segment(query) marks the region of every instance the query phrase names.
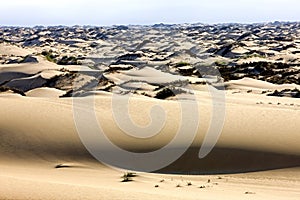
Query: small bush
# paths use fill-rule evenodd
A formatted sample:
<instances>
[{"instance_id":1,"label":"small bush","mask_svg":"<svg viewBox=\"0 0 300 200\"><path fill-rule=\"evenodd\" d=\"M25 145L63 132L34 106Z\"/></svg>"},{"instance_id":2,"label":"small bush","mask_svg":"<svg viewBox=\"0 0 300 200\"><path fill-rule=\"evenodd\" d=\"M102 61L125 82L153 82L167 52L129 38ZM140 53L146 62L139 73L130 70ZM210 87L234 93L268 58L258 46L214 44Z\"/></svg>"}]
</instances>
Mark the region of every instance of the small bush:
<instances>
[{"instance_id":1,"label":"small bush","mask_svg":"<svg viewBox=\"0 0 300 200\"><path fill-rule=\"evenodd\" d=\"M256 194L253 192L245 192L245 194Z\"/></svg>"},{"instance_id":2,"label":"small bush","mask_svg":"<svg viewBox=\"0 0 300 200\"><path fill-rule=\"evenodd\" d=\"M122 177L122 181L120 182L129 182L134 180L132 178L137 176L136 173L128 172L126 174L125 172L123 176Z\"/></svg>"},{"instance_id":3,"label":"small bush","mask_svg":"<svg viewBox=\"0 0 300 200\"><path fill-rule=\"evenodd\" d=\"M58 57L51 52L45 51L44 52L43 50L42 55L45 56L46 60L50 61L48 62L52 62L56 63L56 57Z\"/></svg>"},{"instance_id":4,"label":"small bush","mask_svg":"<svg viewBox=\"0 0 300 200\"><path fill-rule=\"evenodd\" d=\"M132 178L127 177L123 177L123 178L121 182L128 182L133 181Z\"/></svg>"},{"instance_id":5,"label":"small bush","mask_svg":"<svg viewBox=\"0 0 300 200\"><path fill-rule=\"evenodd\" d=\"M137 176L137 174L132 172L128 172L124 173L123 177L128 177L132 178Z\"/></svg>"},{"instance_id":6,"label":"small bush","mask_svg":"<svg viewBox=\"0 0 300 200\"><path fill-rule=\"evenodd\" d=\"M190 63L183 61L180 62L175 64L175 67L179 67L188 66L192 65Z\"/></svg>"},{"instance_id":7,"label":"small bush","mask_svg":"<svg viewBox=\"0 0 300 200\"><path fill-rule=\"evenodd\" d=\"M78 59L73 56L69 57L68 56L64 56L56 63L59 65L78 65L80 64L78 60Z\"/></svg>"},{"instance_id":8,"label":"small bush","mask_svg":"<svg viewBox=\"0 0 300 200\"><path fill-rule=\"evenodd\" d=\"M175 96L174 92L170 89L168 88L166 88L160 91L156 94L155 98L160 99L165 99L169 97Z\"/></svg>"},{"instance_id":9,"label":"small bush","mask_svg":"<svg viewBox=\"0 0 300 200\"><path fill-rule=\"evenodd\" d=\"M224 61L216 61L215 64L217 66L226 66L228 64Z\"/></svg>"}]
</instances>

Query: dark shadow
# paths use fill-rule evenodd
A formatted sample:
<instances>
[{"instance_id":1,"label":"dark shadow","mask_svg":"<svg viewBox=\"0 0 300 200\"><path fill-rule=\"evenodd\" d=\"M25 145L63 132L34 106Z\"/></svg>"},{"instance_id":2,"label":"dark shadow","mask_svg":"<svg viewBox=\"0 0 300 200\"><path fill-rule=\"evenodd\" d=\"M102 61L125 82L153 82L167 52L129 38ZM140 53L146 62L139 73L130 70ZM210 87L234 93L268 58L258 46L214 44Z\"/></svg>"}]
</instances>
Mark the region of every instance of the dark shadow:
<instances>
[{"instance_id":1,"label":"dark shadow","mask_svg":"<svg viewBox=\"0 0 300 200\"><path fill-rule=\"evenodd\" d=\"M278 169L285 168L296 167L300 166L300 156L282 154L267 152L255 151L236 149L218 148L214 148L212 152L208 156L203 159L199 159L198 155L199 151L199 148L189 148L185 153L185 154L172 164L160 170L156 171L157 173L180 174L195 174L199 175L203 174L220 174L239 173L261 171Z\"/></svg>"}]
</instances>

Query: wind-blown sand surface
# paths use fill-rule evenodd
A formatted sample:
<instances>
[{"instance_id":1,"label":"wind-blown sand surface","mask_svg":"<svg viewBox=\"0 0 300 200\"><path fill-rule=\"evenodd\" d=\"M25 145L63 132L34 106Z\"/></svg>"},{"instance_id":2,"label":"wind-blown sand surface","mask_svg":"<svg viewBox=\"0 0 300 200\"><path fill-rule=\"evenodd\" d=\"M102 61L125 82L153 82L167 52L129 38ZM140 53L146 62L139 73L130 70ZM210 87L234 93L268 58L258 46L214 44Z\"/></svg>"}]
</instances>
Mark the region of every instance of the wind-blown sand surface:
<instances>
[{"instance_id":1,"label":"wind-blown sand surface","mask_svg":"<svg viewBox=\"0 0 300 200\"><path fill-rule=\"evenodd\" d=\"M1 150L0 197L10 199L52 199L63 198L74 199L89 198L112 199L154 199L159 198L184 199L195 199L195 195L201 199L221 199L225 198L238 199L263 199L267 198L278 199L297 199L300 194L300 168L295 168L280 170L232 175L212 175L206 176L184 175L149 174L140 172L133 182L121 183L121 174L127 170L113 170L102 165L92 158L82 144L76 131L72 113L72 99L45 99L2 95L0 101L2 106L0 123L1 127ZM242 106L234 102L234 98L228 102L226 113L226 120L223 132L216 148L206 159L200 161L197 154L203 137L203 131L207 126L202 126L193 145L196 150L192 149L174 164L163 170L164 173L207 173L242 172L260 169L286 168L300 166L299 141L296 140L299 128L299 123L291 123L290 119L299 117L299 107L279 107L275 105L265 106L255 105L256 98L244 100L252 104ZM172 122L177 121L171 117L166 124L166 129L163 135L147 145L126 139L118 138L113 139L120 146L142 151L146 148L152 149L164 141L168 141L168 134L172 133ZM96 103L97 111L103 128L107 128L113 138L118 131L115 124L110 124L112 116L102 114L110 109L110 97L97 97ZM133 113L141 113L141 105L151 103L161 103L171 112L176 112L172 102L165 103L148 99L136 99L132 104L134 109ZM201 109L202 114L201 123L208 123L207 106L203 105ZM60 164L66 168L54 168ZM261 99L272 103L272 99ZM186 186L188 182L192 182L192 186ZM183 188L175 188L178 183ZM254 193L256 194L245 194L245 192ZM160 188L154 188L157 184ZM206 186L200 190L200 186ZM165 182L160 182L163 178ZM208 178L211 182L207 183Z\"/></svg>"},{"instance_id":2,"label":"wind-blown sand surface","mask_svg":"<svg viewBox=\"0 0 300 200\"><path fill-rule=\"evenodd\" d=\"M0 90L0 199L164 199L229 199L238 200L281 199L298 200L300 196L300 157L299 122L300 114L299 85L297 77L298 66L288 67L281 63L275 62L275 58L288 56L282 53L266 59L273 63L255 63L260 67L245 64L247 60L258 62L263 58L246 58L237 61L237 69L221 64L221 72L225 73L224 83L226 99L224 125L216 146L207 157L201 159L197 156L212 122L213 108L211 95L207 81L215 91L220 91L219 77L198 75L193 65L201 58L191 56L194 49L192 44L182 39L182 34L194 34L193 30L184 29L180 34L175 31L176 40L171 42L164 39L161 43L154 45L150 41L159 30L147 30L149 39L134 48L143 52L122 55L126 52L121 46L113 46L107 38L97 40L105 51L99 57L100 63L94 62L95 66L77 65L73 59L66 65L64 58L55 57L56 61L52 60L51 55L40 55L44 38L23 41L21 46L6 43L11 36L4 35L5 43L1 43ZM108 138L114 143L125 150L142 153L159 149L170 142L181 124L182 105L191 105L196 98L199 114L199 124L196 135L190 148L175 162L153 173L137 172L132 181L122 182L122 175L130 170L109 167L96 160L85 147L80 134L77 129L76 111L88 112L87 102L93 102L96 119ZM137 125L144 127L161 117L151 118L151 108L158 105L165 111L166 117L162 128L157 135L146 140L137 139L124 134L116 120L115 113L119 106L123 106L128 94L131 94L128 109L131 118ZM236 55L245 54L249 49L262 50L251 41L244 41L244 47L230 46L231 50L225 54L227 47L220 52L216 50L218 57L203 58L209 60L234 60ZM51 47L57 51L67 50L68 55L78 55L86 44L91 45L91 41L76 39L68 41L62 40ZM184 148L184 141L178 141L173 147L175 150ZM126 36L126 31L112 28L113 32L121 32L121 38ZM221 99L214 99L214 105L218 108L222 104ZM88 129L91 119L85 118L82 122ZM110 151L103 146L96 146L97 151ZM184 121L195 121L192 115L186 117ZM138 28L134 28L137 39L141 34ZM157 51L158 46L162 46L166 51ZM86 57L85 61L98 60ZM285 77L278 78L278 74L285 74ZM169 94L170 90L176 90L175 94ZM169 33L169 28L160 30ZM108 29L108 38L113 37ZM191 48L189 52L180 48ZM56 33L57 29L53 28L52 32ZM107 60L112 63L106 65ZM187 60L191 63L181 62ZM239 66L244 63L246 67ZM190 87L184 87L188 83Z\"/></svg>"}]
</instances>

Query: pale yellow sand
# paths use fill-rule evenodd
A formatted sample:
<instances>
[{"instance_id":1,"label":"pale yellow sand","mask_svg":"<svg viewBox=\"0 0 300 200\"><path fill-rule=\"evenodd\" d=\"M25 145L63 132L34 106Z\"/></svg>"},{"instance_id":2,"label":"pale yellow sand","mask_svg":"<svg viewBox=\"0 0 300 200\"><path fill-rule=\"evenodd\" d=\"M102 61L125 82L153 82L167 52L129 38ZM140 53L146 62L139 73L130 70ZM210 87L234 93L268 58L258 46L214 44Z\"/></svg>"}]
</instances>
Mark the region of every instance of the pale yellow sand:
<instances>
[{"instance_id":1,"label":"pale yellow sand","mask_svg":"<svg viewBox=\"0 0 300 200\"><path fill-rule=\"evenodd\" d=\"M33 53L35 51L29 50L31 49L26 49L19 47L9 44L5 43L1 43L0 46L0 50L1 54L4 54L8 56L26 56Z\"/></svg>"},{"instance_id":2,"label":"pale yellow sand","mask_svg":"<svg viewBox=\"0 0 300 200\"><path fill-rule=\"evenodd\" d=\"M43 87L44 88L39 88L31 90L26 93L26 96L31 97L41 97L54 98L58 98L66 93L66 92L63 91L58 89L53 88L49 88Z\"/></svg>"},{"instance_id":3,"label":"pale yellow sand","mask_svg":"<svg viewBox=\"0 0 300 200\"><path fill-rule=\"evenodd\" d=\"M27 98L11 92L0 93L0 199L137 199L207 199L260 200L271 199L298 200L300 196L300 134L300 99L269 97L261 94L263 91L288 88L293 89L298 85L276 85L251 79L245 79L226 83L226 107L226 116L223 130L215 149L204 159L198 159L198 153L211 119L211 97L207 92L206 86L194 86L200 113L200 126L193 144L189 150L172 165L159 170L157 174L138 172L133 182L121 183L121 177L126 170L118 170L109 168L95 160L87 151L81 141L75 127L72 98L57 98L65 93L57 89L41 87L26 92ZM111 140L122 148L139 152L144 152L162 147L172 139L180 124L180 104L175 101L164 101L135 95L130 99L129 112L133 120L140 126L145 126L150 123L149 110L153 105L161 105L167 114L167 119L164 127L158 135L145 142L123 135L113 118L111 93L100 91L86 93L85 101L95 94L96 117ZM63 66L58 66L39 57L39 64L19 64L1 65L0 72L7 74L18 72L33 76L37 73L46 80L63 73ZM116 82L135 79L145 79L151 82L170 82L183 77L168 74L149 68L145 68L139 71L124 72L108 76ZM0 50L24 56L31 52L15 47L11 48L1 45ZM81 66L69 66L64 68L73 71L82 70ZM86 110L86 105L76 105L78 109ZM24 85L29 82L30 78L24 78ZM173 175L169 173L184 174L196 174L194 175ZM181 148L183 143L177 142L176 147ZM124 97L115 97L118 103ZM66 166L63 168L54 168L58 165ZM192 115L186 120L193 120ZM146 89L154 89L146 85ZM178 98L186 98L183 94ZM86 119L87 127L90 119ZM87 68L83 70L92 71ZM191 186L186 185L191 182Z\"/></svg>"},{"instance_id":4,"label":"pale yellow sand","mask_svg":"<svg viewBox=\"0 0 300 200\"><path fill-rule=\"evenodd\" d=\"M122 174L125 170L118 171L105 167L94 160L84 148L75 130L72 112L72 99L45 99L14 96L9 98L4 96L0 98L1 109L0 114L0 145L1 156L0 163L1 167L0 178L0 199L83 199L156 199L160 198L171 199L271 199L297 199L300 194L300 172L299 168L236 175L187 176L158 174L138 173L133 182L125 183L120 182ZM179 172L194 171L201 166L208 171L213 169L218 172L228 169L233 170L261 167L267 167L298 166L300 153L299 142L299 123L296 122L300 114L299 100L292 99L296 106L281 107L276 105L256 105L257 96L250 94L243 99L239 96L229 95L226 112L226 120L223 132L217 146L217 150L203 164L192 150L174 165L161 171L164 172L178 171ZM148 98L132 98L130 106L133 119L142 125L148 123L150 119L143 113L150 105L158 103L168 111L169 115L165 128L160 136L155 138L146 145L125 137L114 138L114 134L119 132L112 120L110 112L111 96L97 96L96 103L98 116L104 129L109 129L108 133L117 145L131 149L152 149L167 142L177 127L173 125L179 108L176 102L152 100ZM198 151L209 122L209 110L206 102L200 105L202 125L193 146ZM222 156L226 150L231 154L236 154L242 150L247 152L239 156L248 155L244 159L234 160ZM270 166L255 155L266 154L265 161L270 162ZM57 164L64 164L71 168L54 169ZM263 102L272 102L272 98L260 97ZM253 159L252 165L242 166L249 159ZM239 99L249 104L238 105ZM277 153L281 156L267 155L270 153ZM192 186L186 186L187 182L192 182ZM262 163L254 163L256 158ZM207 186L200 190L199 186ZM177 188L178 183L183 187ZM232 162L228 164L226 159ZM154 188L157 184L160 188ZM223 149L220 154L219 149ZM285 163L275 163L281 161ZM207 183L208 178L211 182ZM217 158L217 162L213 161Z\"/></svg>"}]
</instances>

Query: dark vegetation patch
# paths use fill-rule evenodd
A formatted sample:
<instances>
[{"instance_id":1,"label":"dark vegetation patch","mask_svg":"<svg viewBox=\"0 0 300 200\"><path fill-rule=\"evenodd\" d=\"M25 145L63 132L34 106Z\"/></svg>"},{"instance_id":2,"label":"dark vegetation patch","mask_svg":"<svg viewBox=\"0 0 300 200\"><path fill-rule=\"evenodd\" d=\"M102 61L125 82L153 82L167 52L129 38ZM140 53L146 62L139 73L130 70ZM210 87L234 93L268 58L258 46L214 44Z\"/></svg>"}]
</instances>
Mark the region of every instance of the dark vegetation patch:
<instances>
[{"instance_id":1,"label":"dark vegetation patch","mask_svg":"<svg viewBox=\"0 0 300 200\"><path fill-rule=\"evenodd\" d=\"M187 93L186 91L180 88L172 87L166 87L162 89L155 95L155 98L160 99L166 99L170 97L173 97L179 94L182 94Z\"/></svg>"},{"instance_id":2,"label":"dark vegetation patch","mask_svg":"<svg viewBox=\"0 0 300 200\"><path fill-rule=\"evenodd\" d=\"M217 65L220 72L225 81L236 80L247 77L265 81L276 84L290 84L292 83L299 84L300 80L299 79L300 70L293 68L294 65L278 62L273 63L271 62L252 62L250 63L246 63L239 65L233 66L229 66Z\"/></svg>"},{"instance_id":3,"label":"dark vegetation patch","mask_svg":"<svg viewBox=\"0 0 300 200\"><path fill-rule=\"evenodd\" d=\"M267 95L270 96L284 97L299 98L300 98L300 90L296 88L292 90L290 89L285 89L281 91L276 90L272 93Z\"/></svg>"},{"instance_id":4,"label":"dark vegetation patch","mask_svg":"<svg viewBox=\"0 0 300 200\"><path fill-rule=\"evenodd\" d=\"M122 178L121 182L129 182L133 181L133 178L138 176L136 175L138 174L131 172L128 172L124 173L124 175L120 178Z\"/></svg>"},{"instance_id":5,"label":"dark vegetation patch","mask_svg":"<svg viewBox=\"0 0 300 200\"><path fill-rule=\"evenodd\" d=\"M41 53L44 57L45 55L45 57L49 62L53 62L56 63L57 62L56 58L57 60L58 55L51 51L44 51Z\"/></svg>"},{"instance_id":6,"label":"dark vegetation patch","mask_svg":"<svg viewBox=\"0 0 300 200\"><path fill-rule=\"evenodd\" d=\"M128 53L130 54L126 54L118 57L117 60L127 60L132 61L138 59L136 58L140 58L144 56L143 55L142 53Z\"/></svg>"},{"instance_id":7,"label":"dark vegetation patch","mask_svg":"<svg viewBox=\"0 0 300 200\"><path fill-rule=\"evenodd\" d=\"M56 64L61 65L81 65L81 60L84 60L84 58L77 58L73 56L64 56L56 62L58 63Z\"/></svg>"}]
</instances>

